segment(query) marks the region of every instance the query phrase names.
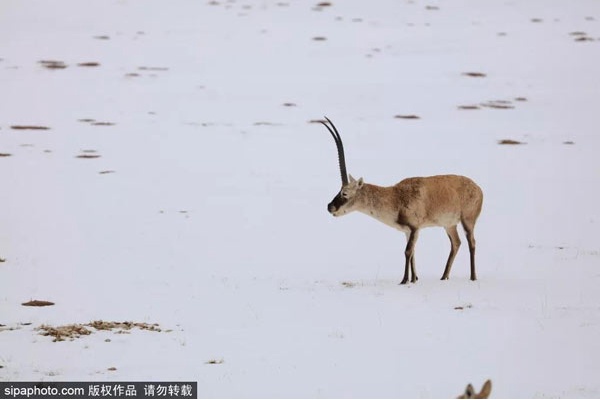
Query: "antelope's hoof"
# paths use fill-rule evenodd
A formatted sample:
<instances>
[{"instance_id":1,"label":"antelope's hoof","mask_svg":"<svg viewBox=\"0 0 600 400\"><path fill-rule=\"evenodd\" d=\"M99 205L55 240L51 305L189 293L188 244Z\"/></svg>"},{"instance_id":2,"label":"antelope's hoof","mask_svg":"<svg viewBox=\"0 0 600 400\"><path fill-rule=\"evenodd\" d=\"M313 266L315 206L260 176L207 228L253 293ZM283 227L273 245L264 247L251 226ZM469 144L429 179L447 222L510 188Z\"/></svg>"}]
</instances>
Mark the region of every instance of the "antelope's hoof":
<instances>
[{"instance_id":1,"label":"antelope's hoof","mask_svg":"<svg viewBox=\"0 0 600 400\"><path fill-rule=\"evenodd\" d=\"M447 276L443 276L442 275L441 280L447 280L450 278Z\"/></svg>"},{"instance_id":2,"label":"antelope's hoof","mask_svg":"<svg viewBox=\"0 0 600 400\"><path fill-rule=\"evenodd\" d=\"M409 279L403 279L400 283L400 285L404 285L407 284L408 280Z\"/></svg>"}]
</instances>

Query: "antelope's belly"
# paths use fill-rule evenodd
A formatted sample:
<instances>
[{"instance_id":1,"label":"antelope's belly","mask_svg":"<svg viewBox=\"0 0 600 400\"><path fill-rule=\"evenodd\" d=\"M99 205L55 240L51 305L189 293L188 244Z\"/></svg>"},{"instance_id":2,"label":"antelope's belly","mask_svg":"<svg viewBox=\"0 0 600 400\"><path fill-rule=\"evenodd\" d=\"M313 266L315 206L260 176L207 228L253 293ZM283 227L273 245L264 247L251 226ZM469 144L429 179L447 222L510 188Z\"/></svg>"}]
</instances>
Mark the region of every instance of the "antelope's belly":
<instances>
[{"instance_id":1,"label":"antelope's belly","mask_svg":"<svg viewBox=\"0 0 600 400\"><path fill-rule=\"evenodd\" d=\"M457 225L460 221L460 213L444 213L437 216L433 217L428 221L424 223L423 227L433 227L435 226L448 227Z\"/></svg>"}]
</instances>

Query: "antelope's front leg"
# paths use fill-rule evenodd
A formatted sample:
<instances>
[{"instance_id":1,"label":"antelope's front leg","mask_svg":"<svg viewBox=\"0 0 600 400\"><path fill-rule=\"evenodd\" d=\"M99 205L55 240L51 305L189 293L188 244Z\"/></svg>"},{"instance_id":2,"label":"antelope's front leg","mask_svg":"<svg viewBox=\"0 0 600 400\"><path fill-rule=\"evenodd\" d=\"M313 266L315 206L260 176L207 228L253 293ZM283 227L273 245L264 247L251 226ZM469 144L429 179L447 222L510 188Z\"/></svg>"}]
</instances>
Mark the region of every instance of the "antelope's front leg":
<instances>
[{"instance_id":1,"label":"antelope's front leg","mask_svg":"<svg viewBox=\"0 0 600 400\"><path fill-rule=\"evenodd\" d=\"M414 283L418 279L416 275L416 270L415 270L413 257L414 253L414 249L418 235L418 230L413 228L407 235L407 245L405 251L405 270L403 279L400 284L407 284L409 277L409 272L412 265L412 278L411 282Z\"/></svg>"}]
</instances>

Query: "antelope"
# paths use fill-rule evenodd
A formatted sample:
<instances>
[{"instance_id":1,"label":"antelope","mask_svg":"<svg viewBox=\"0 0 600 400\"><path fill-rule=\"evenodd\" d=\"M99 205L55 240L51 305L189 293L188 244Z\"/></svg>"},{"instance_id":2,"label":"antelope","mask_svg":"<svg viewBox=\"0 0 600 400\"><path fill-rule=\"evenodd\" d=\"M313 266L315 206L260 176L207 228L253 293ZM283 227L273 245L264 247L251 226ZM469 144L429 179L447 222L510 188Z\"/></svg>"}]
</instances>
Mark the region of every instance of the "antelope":
<instances>
[{"instance_id":1,"label":"antelope","mask_svg":"<svg viewBox=\"0 0 600 400\"><path fill-rule=\"evenodd\" d=\"M457 230L458 222L464 229L470 250L470 280L476 281L475 260L476 243L474 235L474 227L482 208L483 194L479 186L467 177L456 175L444 175L407 178L392 186L386 187L365 183L362 178L357 180L347 174L344 150L341 136L332 122L325 116L327 122L318 120L326 127L333 137L337 147L342 186L340 190L326 208L335 217L343 216L355 210L372 217L381 222L405 233L407 240L405 251L405 269L401 284L406 284L409 279L409 266L411 274L411 284L419 280L416 273L414 251L420 229L427 227L439 226L445 229L451 243L450 253L441 280L447 280L454 260L461 243Z\"/></svg>"},{"instance_id":2,"label":"antelope","mask_svg":"<svg viewBox=\"0 0 600 400\"><path fill-rule=\"evenodd\" d=\"M484 384L480 392L478 393L476 392L471 384L468 384L463 394L457 397L457 399L488 399L491 392L492 386L492 382L488 379Z\"/></svg>"}]
</instances>

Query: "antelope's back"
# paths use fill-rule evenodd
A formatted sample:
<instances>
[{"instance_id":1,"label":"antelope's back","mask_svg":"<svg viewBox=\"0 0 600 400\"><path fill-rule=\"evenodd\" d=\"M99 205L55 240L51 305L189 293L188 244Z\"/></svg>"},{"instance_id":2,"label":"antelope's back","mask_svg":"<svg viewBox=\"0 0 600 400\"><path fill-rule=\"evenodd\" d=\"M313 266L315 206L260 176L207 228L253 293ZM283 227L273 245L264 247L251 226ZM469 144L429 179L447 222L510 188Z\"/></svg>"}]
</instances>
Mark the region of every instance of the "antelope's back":
<instances>
[{"instance_id":1,"label":"antelope's back","mask_svg":"<svg viewBox=\"0 0 600 400\"><path fill-rule=\"evenodd\" d=\"M400 198L404 200L404 206L414 203L410 200L420 199L418 203L423 206L423 211L428 214L435 213L435 214L456 213L461 215L468 214L477 217L481 210L483 199L483 194L481 188L472 180L464 176L456 175L435 175L437 176L406 178L395 186L400 191Z\"/></svg>"}]
</instances>

